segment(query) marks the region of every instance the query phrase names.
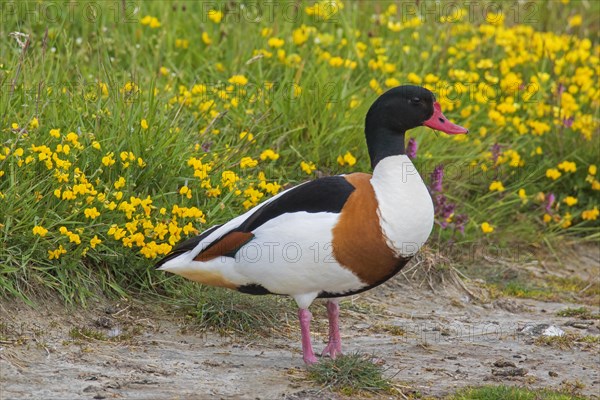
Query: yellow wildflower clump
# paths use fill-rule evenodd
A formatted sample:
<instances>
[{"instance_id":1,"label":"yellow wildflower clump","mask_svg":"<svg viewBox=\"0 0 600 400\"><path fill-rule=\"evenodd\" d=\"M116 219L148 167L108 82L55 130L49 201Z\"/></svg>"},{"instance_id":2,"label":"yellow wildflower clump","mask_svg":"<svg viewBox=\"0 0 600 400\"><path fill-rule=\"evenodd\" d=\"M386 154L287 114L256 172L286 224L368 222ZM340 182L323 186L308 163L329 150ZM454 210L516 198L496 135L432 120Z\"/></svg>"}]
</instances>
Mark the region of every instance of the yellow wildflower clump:
<instances>
[{"instance_id":1,"label":"yellow wildflower clump","mask_svg":"<svg viewBox=\"0 0 600 400\"><path fill-rule=\"evenodd\" d=\"M565 172L576 172L576 162L564 161L559 164L558 165L558 169L559 169Z\"/></svg>"},{"instance_id":2,"label":"yellow wildflower clump","mask_svg":"<svg viewBox=\"0 0 600 400\"><path fill-rule=\"evenodd\" d=\"M356 164L356 158L348 151L346 154L338 156L337 161L340 166L349 165L347 166L352 166Z\"/></svg>"},{"instance_id":3,"label":"yellow wildflower clump","mask_svg":"<svg viewBox=\"0 0 600 400\"><path fill-rule=\"evenodd\" d=\"M505 190L505 188L502 183L503 182L497 181L493 181L489 186L489 190L493 192L494 191L496 191L501 192Z\"/></svg>"},{"instance_id":4,"label":"yellow wildflower clump","mask_svg":"<svg viewBox=\"0 0 600 400\"><path fill-rule=\"evenodd\" d=\"M147 15L141 19L140 23L145 26L148 26L153 29L158 28L162 25L161 24L157 18Z\"/></svg>"},{"instance_id":5,"label":"yellow wildflower clump","mask_svg":"<svg viewBox=\"0 0 600 400\"><path fill-rule=\"evenodd\" d=\"M233 75L232 77L228 79L228 82L232 84L235 84L243 86L247 84L248 83L248 79L243 75Z\"/></svg>"},{"instance_id":6,"label":"yellow wildflower clump","mask_svg":"<svg viewBox=\"0 0 600 400\"><path fill-rule=\"evenodd\" d=\"M268 159L273 161L278 159L279 158L279 154L275 152L271 149L266 149L260 154L260 158L263 162L264 161Z\"/></svg>"},{"instance_id":7,"label":"yellow wildflower clump","mask_svg":"<svg viewBox=\"0 0 600 400\"><path fill-rule=\"evenodd\" d=\"M193 198L192 197L192 190L187 186L182 186L179 191L179 194L188 198L189 199Z\"/></svg>"},{"instance_id":8,"label":"yellow wildflower clump","mask_svg":"<svg viewBox=\"0 0 600 400\"><path fill-rule=\"evenodd\" d=\"M217 24L219 24L222 20L224 15L222 11L212 9L208 11L208 18L213 22Z\"/></svg>"},{"instance_id":9,"label":"yellow wildflower clump","mask_svg":"<svg viewBox=\"0 0 600 400\"><path fill-rule=\"evenodd\" d=\"M84 210L84 214L86 218L94 219L98 217L100 214L95 206L91 208L87 208Z\"/></svg>"},{"instance_id":10,"label":"yellow wildflower clump","mask_svg":"<svg viewBox=\"0 0 600 400\"><path fill-rule=\"evenodd\" d=\"M308 162L302 161L300 164L301 169L307 174L310 175L316 168L315 164L312 162Z\"/></svg>"},{"instance_id":11,"label":"yellow wildflower clump","mask_svg":"<svg viewBox=\"0 0 600 400\"><path fill-rule=\"evenodd\" d=\"M588 210L584 210L581 215L581 219L588 221L595 221L598 217L600 215L600 211L596 205L593 209Z\"/></svg>"},{"instance_id":12,"label":"yellow wildflower clump","mask_svg":"<svg viewBox=\"0 0 600 400\"><path fill-rule=\"evenodd\" d=\"M34 225L33 231L32 229L34 235L37 235L41 237L45 237L47 235L48 231L48 230L41 226L37 225L35 227Z\"/></svg>"},{"instance_id":13,"label":"yellow wildflower clump","mask_svg":"<svg viewBox=\"0 0 600 400\"><path fill-rule=\"evenodd\" d=\"M258 165L258 160L256 160L251 157L243 157L240 162L240 167L243 168L252 168Z\"/></svg>"},{"instance_id":14,"label":"yellow wildflower clump","mask_svg":"<svg viewBox=\"0 0 600 400\"><path fill-rule=\"evenodd\" d=\"M578 199L572 196L568 196L562 201L568 206L572 206L578 203Z\"/></svg>"},{"instance_id":15,"label":"yellow wildflower clump","mask_svg":"<svg viewBox=\"0 0 600 400\"><path fill-rule=\"evenodd\" d=\"M484 234L486 234L490 233L494 231L494 227L487 222L483 222L480 226L481 229Z\"/></svg>"},{"instance_id":16,"label":"yellow wildflower clump","mask_svg":"<svg viewBox=\"0 0 600 400\"><path fill-rule=\"evenodd\" d=\"M66 253L67 252L62 245L58 245L60 246L57 249L53 250L48 250L48 258L51 260L60 258L61 255Z\"/></svg>"},{"instance_id":17,"label":"yellow wildflower clump","mask_svg":"<svg viewBox=\"0 0 600 400\"><path fill-rule=\"evenodd\" d=\"M559 178L562 175L561 172L554 168L551 168L546 171L546 177L551 178L549 179L555 180Z\"/></svg>"}]
</instances>

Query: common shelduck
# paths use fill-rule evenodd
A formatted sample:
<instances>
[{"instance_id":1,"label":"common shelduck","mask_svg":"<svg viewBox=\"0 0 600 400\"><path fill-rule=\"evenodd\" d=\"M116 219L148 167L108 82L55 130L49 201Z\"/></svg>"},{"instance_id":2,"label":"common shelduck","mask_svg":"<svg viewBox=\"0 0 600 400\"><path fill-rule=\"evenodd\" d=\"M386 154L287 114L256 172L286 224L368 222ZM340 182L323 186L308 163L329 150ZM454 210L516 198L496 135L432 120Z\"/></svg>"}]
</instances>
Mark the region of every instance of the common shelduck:
<instances>
[{"instance_id":1,"label":"common shelduck","mask_svg":"<svg viewBox=\"0 0 600 400\"><path fill-rule=\"evenodd\" d=\"M204 284L224 287L250 294L275 294L292 296L299 306L303 359L308 364L317 362L310 340L310 323L312 316L308 308L316 298L328 298L329 341L322 354L333 358L342 353L338 321L339 309L337 298L362 292L381 284L391 278L414 256L430 235L434 220L434 207L428 190L405 151L405 131L422 125L450 134L461 134L469 131L447 120L431 91L421 87L409 85L396 87L382 94L371 106L366 116L365 133L373 174L361 173L331 176L309 181L284 191L224 224L211 227L200 235L183 242L157 264L158 268Z\"/></svg>"}]
</instances>

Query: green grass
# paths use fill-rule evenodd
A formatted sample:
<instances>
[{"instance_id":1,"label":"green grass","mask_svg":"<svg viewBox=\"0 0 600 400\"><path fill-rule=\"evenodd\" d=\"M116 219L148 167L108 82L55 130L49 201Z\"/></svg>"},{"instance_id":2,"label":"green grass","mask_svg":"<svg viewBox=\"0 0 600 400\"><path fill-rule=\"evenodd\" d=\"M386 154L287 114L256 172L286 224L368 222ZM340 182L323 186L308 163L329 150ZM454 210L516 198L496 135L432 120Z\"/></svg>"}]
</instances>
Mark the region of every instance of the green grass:
<instances>
[{"instance_id":1,"label":"green grass","mask_svg":"<svg viewBox=\"0 0 600 400\"><path fill-rule=\"evenodd\" d=\"M448 397L447 400L583 400L587 398L580 396L568 393L563 393L546 390L537 390L508 386L485 386L481 387L464 389L453 395Z\"/></svg>"},{"instance_id":2,"label":"green grass","mask_svg":"<svg viewBox=\"0 0 600 400\"><path fill-rule=\"evenodd\" d=\"M327 358L323 358L317 363L311 366L308 371L308 378L313 381L333 391L339 392L347 396L354 396L369 392L392 393L393 388L389 380L383 376L383 370L381 366L374 363L371 356L363 354L355 353L354 354L344 355L335 359Z\"/></svg>"},{"instance_id":3,"label":"green grass","mask_svg":"<svg viewBox=\"0 0 600 400\"><path fill-rule=\"evenodd\" d=\"M557 316L566 317L576 317L580 319L600 319L600 314L592 312L593 311L586 307L572 308L569 307L564 309L557 312Z\"/></svg>"},{"instance_id":4,"label":"green grass","mask_svg":"<svg viewBox=\"0 0 600 400\"><path fill-rule=\"evenodd\" d=\"M167 284L167 292L170 297L161 299L183 319L183 330L200 331L208 330L216 332L222 335L241 335L249 337L265 337L284 332L297 325L297 308L289 298L274 295L256 296L244 294L232 290L201 285L176 277Z\"/></svg>"},{"instance_id":5,"label":"green grass","mask_svg":"<svg viewBox=\"0 0 600 400\"><path fill-rule=\"evenodd\" d=\"M597 162L598 116L600 97L596 92L599 1L527 2L529 9L504 9L503 27L487 23L479 5L460 21L440 22L441 15L423 15L422 24L415 17L433 1L415 2L417 14L411 14L406 1L394 13L391 2L347 2L330 19L307 14L304 3L296 18L272 17L238 21L227 13L219 24L208 18L205 2L141 2L136 15L130 2L52 2L61 14L50 19L46 2L22 1L0 26L0 260L0 296L27 299L43 291L55 292L68 303L84 304L99 294L117 297L154 293L170 297L178 295L173 279L153 270L153 263L180 240L228 220L275 193L262 186L267 183L288 186L322 175L371 170L363 137L364 115L380 91L396 84L414 82L416 77L435 91L449 118L472 129L469 137L455 139L420 128L408 133L420 143L416 165L426 181L436 164L445 164L444 194L456 205L455 214L468 214L464 236L452 229L436 228L430 244L442 253L476 244L510 249L515 242L543 244L557 237L571 236L574 241L598 241L600 218L591 218L598 201L590 166ZM213 306L209 297L194 309L198 321L232 321L224 324L227 331L236 319L244 320L255 304L235 310L217 295ZM573 91L574 125L568 129L556 115L567 101L556 95L560 84ZM576 170L552 181L545 173L565 161L576 163ZM481 85L494 86L498 101L476 100ZM517 82L539 85L534 97L526 100L522 89L515 91ZM552 192L556 197L549 222L544 222L545 200ZM177 214L173 206L201 209L202 216ZM357 159L356 165L339 165L338 158L350 151ZM493 163L488 152L497 143L504 161ZM278 160L260 160L261 153L269 148L279 154ZM308 30L308 42L293 42L303 24ZM229 188L222 174L230 170L240 178ZM540 136L532 133L536 122L547 124L550 130ZM307 174L300 169L300 162L314 162L317 170ZM194 165L194 159L211 168L204 177ZM241 168L243 156L258 161L255 167ZM567 19L581 14L582 25L570 26ZM502 181L503 192L488 190L493 181ZM145 24L146 16L158 18L160 28ZM232 84L231 78L242 74L249 82ZM337 57L351 64L336 67L330 60ZM23 37L9 37L12 31L29 35L29 46ZM223 10L232 4L217 0L213 6ZM480 227L486 221L495 231L485 234ZM509 166L516 152L524 164ZM567 195L578 199L576 204L566 205ZM252 132L253 139L239 137L242 131ZM179 192L185 185L191 192L190 198ZM446 87L454 87L451 98L443 93ZM173 230L161 234L161 223ZM89 14L89 7L99 7L97 14ZM518 195L520 188L527 192L523 201ZM505 121L492 118L497 110ZM278 49L276 39L286 42ZM252 190L263 195L253 199ZM99 215L89 216L94 207Z\"/></svg>"}]
</instances>

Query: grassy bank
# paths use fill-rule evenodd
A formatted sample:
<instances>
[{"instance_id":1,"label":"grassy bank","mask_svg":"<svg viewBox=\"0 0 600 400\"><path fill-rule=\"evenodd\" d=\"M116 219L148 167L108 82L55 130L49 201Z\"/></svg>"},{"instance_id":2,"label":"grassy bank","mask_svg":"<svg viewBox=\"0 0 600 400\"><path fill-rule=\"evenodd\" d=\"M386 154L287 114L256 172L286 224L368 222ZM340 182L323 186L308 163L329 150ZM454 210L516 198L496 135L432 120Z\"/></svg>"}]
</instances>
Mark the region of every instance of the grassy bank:
<instances>
[{"instance_id":1,"label":"grassy bank","mask_svg":"<svg viewBox=\"0 0 600 400\"><path fill-rule=\"evenodd\" d=\"M82 302L96 292L124 294L155 292L171 295L181 281L154 272L151 265L178 242L244 211L288 186L322 175L370 170L362 132L365 113L376 96L391 87L406 83L424 85L435 91L447 117L472 130L469 136L451 137L422 128L409 132L419 145L415 163L426 181L443 166L443 190L436 193L437 223L431 245L445 252L449 242L462 247L477 244L507 248L515 242L525 245L566 237L579 241L598 240L598 123L599 89L598 3L583 1L528 2L524 8L501 6L485 9L441 3L337 2L251 6L221 2L111 2L100 3L36 2L3 3L0 54L0 290L4 296L27 296L36 290L52 289L69 301Z\"/></svg>"}]
</instances>

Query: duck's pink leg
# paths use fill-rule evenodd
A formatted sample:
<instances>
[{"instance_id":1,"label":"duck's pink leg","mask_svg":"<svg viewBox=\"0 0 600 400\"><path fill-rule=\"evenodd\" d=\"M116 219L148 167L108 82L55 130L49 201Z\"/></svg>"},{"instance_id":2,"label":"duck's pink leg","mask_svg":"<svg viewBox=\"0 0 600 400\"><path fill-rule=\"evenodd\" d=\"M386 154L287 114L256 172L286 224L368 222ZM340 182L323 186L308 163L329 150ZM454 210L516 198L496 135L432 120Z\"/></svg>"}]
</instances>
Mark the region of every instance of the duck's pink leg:
<instances>
[{"instance_id":1,"label":"duck's pink leg","mask_svg":"<svg viewBox=\"0 0 600 400\"><path fill-rule=\"evenodd\" d=\"M341 340L339 330L339 306L337 300L330 300L327 304L328 315L329 323L329 341L322 353L322 356L329 355L333 359L342 354L341 351Z\"/></svg>"},{"instance_id":2,"label":"duck's pink leg","mask_svg":"<svg viewBox=\"0 0 600 400\"><path fill-rule=\"evenodd\" d=\"M305 363L310 365L317 362L317 359L314 354L312 347L310 335L310 322L312 318L311 312L307 309L300 308L298 313L300 324L301 330L302 342L303 358Z\"/></svg>"}]
</instances>

